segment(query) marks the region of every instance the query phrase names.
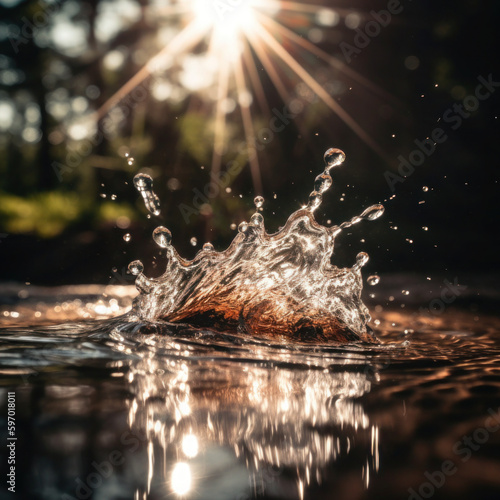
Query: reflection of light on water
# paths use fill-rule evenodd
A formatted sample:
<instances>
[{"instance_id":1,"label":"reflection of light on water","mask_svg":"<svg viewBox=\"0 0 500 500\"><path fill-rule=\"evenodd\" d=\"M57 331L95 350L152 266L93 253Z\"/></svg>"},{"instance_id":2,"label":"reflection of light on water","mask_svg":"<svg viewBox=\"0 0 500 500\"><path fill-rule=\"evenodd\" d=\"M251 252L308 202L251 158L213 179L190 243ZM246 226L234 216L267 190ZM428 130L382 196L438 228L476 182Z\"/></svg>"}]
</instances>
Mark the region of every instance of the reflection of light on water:
<instances>
[{"instance_id":1,"label":"reflection of light on water","mask_svg":"<svg viewBox=\"0 0 500 500\"><path fill-rule=\"evenodd\" d=\"M199 447L198 442L196 436L192 434L187 434L189 435L185 435L182 441L182 450L185 455L189 458L193 458L197 456Z\"/></svg>"},{"instance_id":2,"label":"reflection of light on water","mask_svg":"<svg viewBox=\"0 0 500 500\"><path fill-rule=\"evenodd\" d=\"M318 369L299 370L289 369L272 370L253 367L208 365L204 368L197 363L192 366L182 359L162 359L149 352L144 361L136 365L133 376L128 378L136 395L129 408L129 421L132 430L138 434L146 432L149 463L147 491L154 491L155 482L167 481L172 492L180 496L186 495L192 488L193 470L204 484L197 485L202 489L212 484L214 475L221 474L220 483L229 484L234 479L230 471L219 463L220 455L215 450L233 450L234 460L246 466L255 494L265 488L280 488L279 483L294 481L298 497L304 498L306 488L322 480L329 464L350 454L360 458L359 473L366 487L379 467L379 429L371 424L358 399L371 390L371 383L364 371L345 370L339 365L334 371ZM189 350L179 349L178 340L154 337L157 349L159 343L182 356L189 356ZM245 493L248 483L239 478L235 488L239 488L234 497ZM266 354L259 346L256 350L264 360ZM201 463L209 471L199 471ZM285 353L283 358L290 360L290 353Z\"/></svg>"},{"instance_id":3,"label":"reflection of light on water","mask_svg":"<svg viewBox=\"0 0 500 500\"><path fill-rule=\"evenodd\" d=\"M174 492L178 495L186 495L191 489L192 481L191 470L188 464L183 462L178 462L174 467L171 474L171 487Z\"/></svg>"}]
</instances>

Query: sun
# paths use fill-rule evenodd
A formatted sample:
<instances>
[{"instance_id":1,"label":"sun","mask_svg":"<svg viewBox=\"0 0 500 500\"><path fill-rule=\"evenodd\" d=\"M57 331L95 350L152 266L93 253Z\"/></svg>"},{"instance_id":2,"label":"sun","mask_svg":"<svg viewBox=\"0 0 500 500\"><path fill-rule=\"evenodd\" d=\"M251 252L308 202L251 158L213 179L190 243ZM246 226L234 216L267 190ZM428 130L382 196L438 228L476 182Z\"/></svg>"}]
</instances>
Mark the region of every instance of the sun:
<instances>
[{"instance_id":1,"label":"sun","mask_svg":"<svg viewBox=\"0 0 500 500\"><path fill-rule=\"evenodd\" d=\"M213 38L219 42L228 42L235 41L256 22L255 11L259 3L257 0L215 0L212 2L204 0L186 0L192 11L194 18L212 32Z\"/></svg>"}]
</instances>

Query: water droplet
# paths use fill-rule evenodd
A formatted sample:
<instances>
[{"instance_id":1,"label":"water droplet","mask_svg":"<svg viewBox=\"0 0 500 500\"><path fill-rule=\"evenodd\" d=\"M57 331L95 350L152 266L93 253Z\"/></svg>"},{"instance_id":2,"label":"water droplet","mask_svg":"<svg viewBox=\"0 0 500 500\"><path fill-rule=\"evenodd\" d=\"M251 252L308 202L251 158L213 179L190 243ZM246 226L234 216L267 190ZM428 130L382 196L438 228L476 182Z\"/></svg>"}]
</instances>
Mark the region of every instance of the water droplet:
<instances>
[{"instance_id":1,"label":"water droplet","mask_svg":"<svg viewBox=\"0 0 500 500\"><path fill-rule=\"evenodd\" d=\"M232 230L236 230L237 229L237 225L234 223L233 222L230 226L231 231Z\"/></svg>"},{"instance_id":2,"label":"water droplet","mask_svg":"<svg viewBox=\"0 0 500 500\"><path fill-rule=\"evenodd\" d=\"M165 248L169 246L171 244L172 238L171 232L166 228L162 226L158 226L153 232L153 238L154 240L160 247Z\"/></svg>"},{"instance_id":3,"label":"water droplet","mask_svg":"<svg viewBox=\"0 0 500 500\"><path fill-rule=\"evenodd\" d=\"M408 295L411 293L407 290L402 290L402 294L407 296Z\"/></svg>"},{"instance_id":4,"label":"water droplet","mask_svg":"<svg viewBox=\"0 0 500 500\"><path fill-rule=\"evenodd\" d=\"M203 250L208 251L214 251L214 247L212 243L208 242L203 245Z\"/></svg>"},{"instance_id":5,"label":"water droplet","mask_svg":"<svg viewBox=\"0 0 500 500\"><path fill-rule=\"evenodd\" d=\"M132 275L137 276L143 272L144 268L143 263L139 260L135 260L128 265L128 269Z\"/></svg>"},{"instance_id":6,"label":"water droplet","mask_svg":"<svg viewBox=\"0 0 500 500\"><path fill-rule=\"evenodd\" d=\"M422 228L424 231L428 231L429 228L427 226L423 226Z\"/></svg>"},{"instance_id":7,"label":"water droplet","mask_svg":"<svg viewBox=\"0 0 500 500\"><path fill-rule=\"evenodd\" d=\"M133 178L134 185L139 192L148 191L152 190L153 184L153 180L151 176L147 174L139 173Z\"/></svg>"},{"instance_id":8,"label":"water droplet","mask_svg":"<svg viewBox=\"0 0 500 500\"><path fill-rule=\"evenodd\" d=\"M429 188L427 186L423 186L422 189L422 191L427 192L429 191Z\"/></svg>"},{"instance_id":9,"label":"water droplet","mask_svg":"<svg viewBox=\"0 0 500 500\"><path fill-rule=\"evenodd\" d=\"M248 223L244 221L240 223L238 227L238 231L241 233L245 233L246 232L248 228Z\"/></svg>"},{"instance_id":10,"label":"water droplet","mask_svg":"<svg viewBox=\"0 0 500 500\"><path fill-rule=\"evenodd\" d=\"M371 220L375 220L382 216L385 210L384 206L379 204L375 205L373 205L366 209L361 215L362 218L365 219Z\"/></svg>"},{"instance_id":11,"label":"water droplet","mask_svg":"<svg viewBox=\"0 0 500 500\"><path fill-rule=\"evenodd\" d=\"M145 205L149 212L150 211L153 215L157 216L161 214L160 206L160 201L158 197L155 193L151 193L147 200L145 198Z\"/></svg>"},{"instance_id":12,"label":"water droplet","mask_svg":"<svg viewBox=\"0 0 500 500\"><path fill-rule=\"evenodd\" d=\"M126 233L123 237L124 241L128 242L131 241L131 235L128 233Z\"/></svg>"},{"instance_id":13,"label":"water droplet","mask_svg":"<svg viewBox=\"0 0 500 500\"><path fill-rule=\"evenodd\" d=\"M313 211L317 209L320 205L322 201L322 195L316 191L314 191L309 195L309 199L307 207L310 211Z\"/></svg>"},{"instance_id":14,"label":"water droplet","mask_svg":"<svg viewBox=\"0 0 500 500\"><path fill-rule=\"evenodd\" d=\"M343 163L346 157L344 152L339 149L335 148L330 148L325 152L324 159L328 170Z\"/></svg>"},{"instance_id":15,"label":"water droplet","mask_svg":"<svg viewBox=\"0 0 500 500\"><path fill-rule=\"evenodd\" d=\"M132 157L128 157L128 158L127 162L129 166L131 166L135 163L135 159Z\"/></svg>"},{"instance_id":16,"label":"water droplet","mask_svg":"<svg viewBox=\"0 0 500 500\"><path fill-rule=\"evenodd\" d=\"M263 216L259 213L254 213L256 214L253 214L250 220L250 223L255 226L260 226L263 224L264 220Z\"/></svg>"},{"instance_id":17,"label":"water droplet","mask_svg":"<svg viewBox=\"0 0 500 500\"><path fill-rule=\"evenodd\" d=\"M377 285L380 281L380 277L377 275L372 275L367 278L367 283L372 286L373 286Z\"/></svg>"},{"instance_id":18,"label":"water droplet","mask_svg":"<svg viewBox=\"0 0 500 500\"><path fill-rule=\"evenodd\" d=\"M190 243L192 246L196 246L197 244L197 238L193 237L190 239Z\"/></svg>"},{"instance_id":19,"label":"water droplet","mask_svg":"<svg viewBox=\"0 0 500 500\"><path fill-rule=\"evenodd\" d=\"M259 209L263 207L265 201L263 197L262 196L258 196L254 198L254 203L256 208Z\"/></svg>"},{"instance_id":20,"label":"water droplet","mask_svg":"<svg viewBox=\"0 0 500 500\"><path fill-rule=\"evenodd\" d=\"M152 190L153 185L153 181L152 177L147 174L142 174L140 173L135 176L133 180L136 188L141 194L146 207L149 212L154 215L158 216L160 213L160 201L158 197Z\"/></svg>"},{"instance_id":21,"label":"water droplet","mask_svg":"<svg viewBox=\"0 0 500 500\"><path fill-rule=\"evenodd\" d=\"M115 201L117 199L117 195L116 194L112 194L110 198L111 198L112 201Z\"/></svg>"},{"instance_id":22,"label":"water droplet","mask_svg":"<svg viewBox=\"0 0 500 500\"><path fill-rule=\"evenodd\" d=\"M365 252L360 252L356 257L356 263L354 267L359 268L365 266L369 259L369 255Z\"/></svg>"},{"instance_id":23,"label":"water droplet","mask_svg":"<svg viewBox=\"0 0 500 500\"><path fill-rule=\"evenodd\" d=\"M106 194L102 193L100 195L101 198L105 199L107 196Z\"/></svg>"},{"instance_id":24,"label":"water droplet","mask_svg":"<svg viewBox=\"0 0 500 500\"><path fill-rule=\"evenodd\" d=\"M331 187L332 183L332 177L328 174L323 173L323 174L318 175L315 180L314 187L315 192L323 193L329 189Z\"/></svg>"}]
</instances>

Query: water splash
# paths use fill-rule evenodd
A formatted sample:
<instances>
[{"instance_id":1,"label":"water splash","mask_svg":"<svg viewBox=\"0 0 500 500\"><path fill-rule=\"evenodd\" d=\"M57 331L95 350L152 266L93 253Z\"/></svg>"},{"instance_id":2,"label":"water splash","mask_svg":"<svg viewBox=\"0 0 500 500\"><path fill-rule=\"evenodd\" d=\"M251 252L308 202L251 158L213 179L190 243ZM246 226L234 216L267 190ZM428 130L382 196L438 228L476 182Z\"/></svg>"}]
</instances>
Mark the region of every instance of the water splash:
<instances>
[{"instance_id":1,"label":"water splash","mask_svg":"<svg viewBox=\"0 0 500 500\"><path fill-rule=\"evenodd\" d=\"M139 173L133 178L134 185L141 195L142 195L144 203L148 211L152 214L156 216L160 215L160 201L158 197L153 190L153 181L152 177L147 174Z\"/></svg>"},{"instance_id":2,"label":"water splash","mask_svg":"<svg viewBox=\"0 0 500 500\"><path fill-rule=\"evenodd\" d=\"M321 225L314 219L314 212L321 204L323 195L333 183L330 171L344 162L346 156L341 150L331 148L325 154L326 167L323 173L317 176L307 205L290 216L284 227L274 234L266 233L264 218L260 212L265 200L258 195L254 201L257 210L248 221L240 223L236 237L225 251L217 253L211 243L206 243L192 261L183 260L173 247L170 231L162 226L154 231L154 239L166 252L168 261L165 273L157 279L149 279L142 272L142 264L137 261L131 264L131 272L137 275L136 285L140 292L134 303L134 314L143 320L177 322L260 335L280 335L300 340L377 341L366 326L371 317L361 298L362 284L361 269L368 261L368 254L360 252L352 268L338 268L330 262L336 237L345 229L364 220L375 220L383 214L383 205L374 205L349 221L328 228ZM148 180L145 185L150 189L153 183Z\"/></svg>"}]
</instances>

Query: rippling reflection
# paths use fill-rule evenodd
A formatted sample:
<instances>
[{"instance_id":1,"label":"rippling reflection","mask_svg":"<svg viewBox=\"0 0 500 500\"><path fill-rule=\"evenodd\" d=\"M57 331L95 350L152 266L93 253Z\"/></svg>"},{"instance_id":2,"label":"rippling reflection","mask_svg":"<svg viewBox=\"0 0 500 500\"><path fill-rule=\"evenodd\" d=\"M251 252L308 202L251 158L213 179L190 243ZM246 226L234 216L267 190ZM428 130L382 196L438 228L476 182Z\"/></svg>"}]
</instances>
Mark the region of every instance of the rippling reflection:
<instances>
[{"instance_id":1,"label":"rippling reflection","mask_svg":"<svg viewBox=\"0 0 500 500\"><path fill-rule=\"evenodd\" d=\"M198 498L236 498L288 491L291 498L303 498L304 488L313 483L320 484L331 463L351 454L358 463L359 479L368 487L371 473L378 469L379 430L370 421L358 399L370 391L374 372L356 361L343 360L325 367L315 365L280 369L260 363L236 364L222 358L207 360L195 355L172 340L148 338L151 347L133 367L128 375L134 396L129 405L129 425L133 435L146 435L149 467L146 484L136 492L137 498L146 498L150 493L162 488L181 497ZM159 345L163 353L169 344L178 355L167 359L154 354Z\"/></svg>"},{"instance_id":2,"label":"rippling reflection","mask_svg":"<svg viewBox=\"0 0 500 500\"><path fill-rule=\"evenodd\" d=\"M456 463L458 472L448 478L435 498L497 498L500 485L498 474L500 432L493 433L465 462L454 451L457 442L474 435L492 414L499 414L500 376L499 320L495 317L456 310L439 316L421 317L408 307L379 312L374 320L381 345L291 343L284 340L220 332L164 323L135 322L129 317L82 322L79 309L62 308L69 324L30 327L40 319L47 323L51 312L62 303L100 303L90 290L76 294L31 291L30 304L10 302L7 310L20 314L17 327L0 328L0 415L6 415L6 392L15 390L19 498L34 500L130 500L198 499L203 500L292 499L399 500L410 497L411 491L428 493L426 472L436 471L447 459ZM112 297L124 306L121 293ZM0 428L6 434L5 417ZM415 286L410 297L417 297Z\"/></svg>"}]
</instances>

